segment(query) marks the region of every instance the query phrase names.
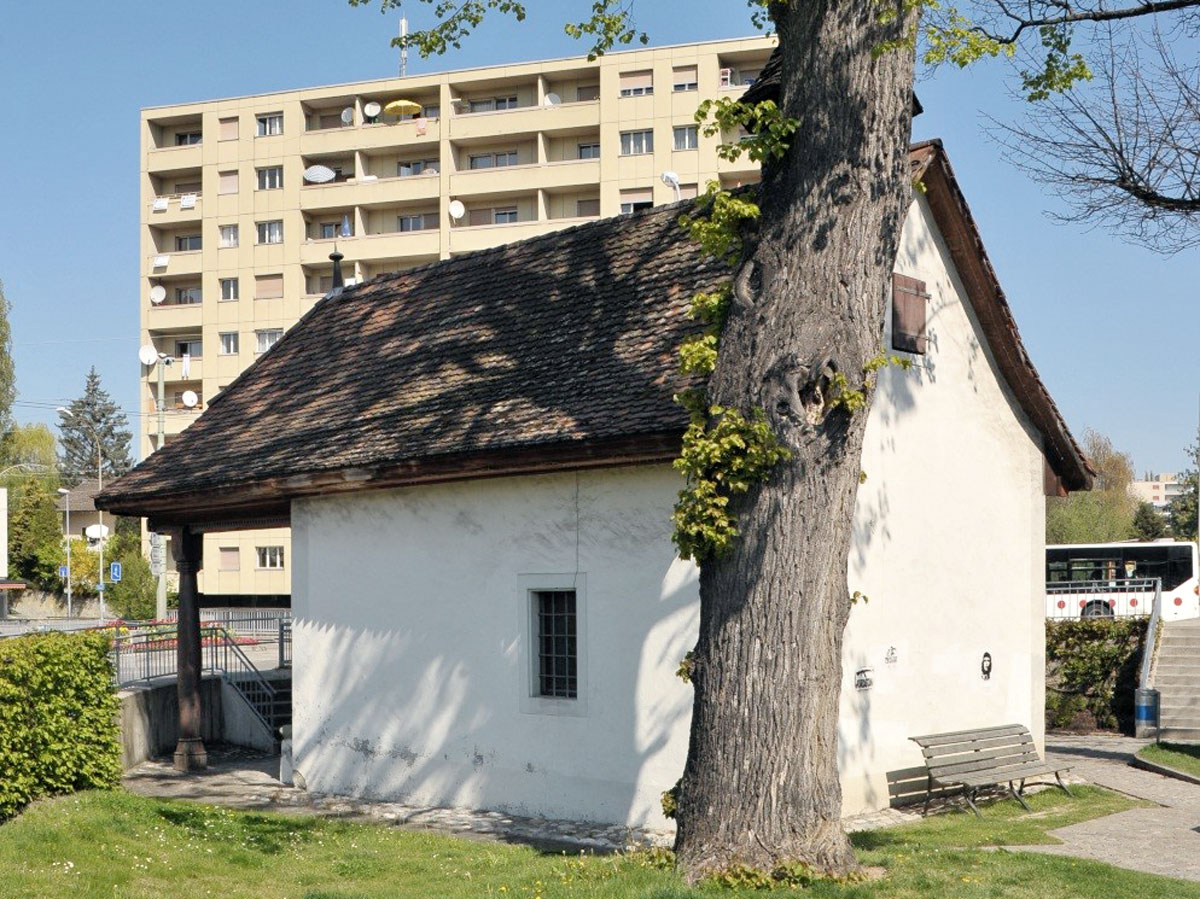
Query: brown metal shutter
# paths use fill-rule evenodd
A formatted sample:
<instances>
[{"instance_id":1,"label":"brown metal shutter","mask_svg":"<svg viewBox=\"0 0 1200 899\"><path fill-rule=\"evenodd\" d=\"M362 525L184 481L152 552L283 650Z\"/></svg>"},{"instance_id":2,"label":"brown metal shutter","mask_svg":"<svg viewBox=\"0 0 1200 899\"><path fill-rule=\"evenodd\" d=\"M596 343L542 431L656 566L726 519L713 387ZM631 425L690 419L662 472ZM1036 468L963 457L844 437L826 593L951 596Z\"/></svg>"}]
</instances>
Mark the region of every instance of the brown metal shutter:
<instances>
[{"instance_id":1,"label":"brown metal shutter","mask_svg":"<svg viewBox=\"0 0 1200 899\"><path fill-rule=\"evenodd\" d=\"M893 275L892 347L898 350L918 354L925 354L927 345L926 328L928 295L925 283L916 279L898 274Z\"/></svg>"}]
</instances>

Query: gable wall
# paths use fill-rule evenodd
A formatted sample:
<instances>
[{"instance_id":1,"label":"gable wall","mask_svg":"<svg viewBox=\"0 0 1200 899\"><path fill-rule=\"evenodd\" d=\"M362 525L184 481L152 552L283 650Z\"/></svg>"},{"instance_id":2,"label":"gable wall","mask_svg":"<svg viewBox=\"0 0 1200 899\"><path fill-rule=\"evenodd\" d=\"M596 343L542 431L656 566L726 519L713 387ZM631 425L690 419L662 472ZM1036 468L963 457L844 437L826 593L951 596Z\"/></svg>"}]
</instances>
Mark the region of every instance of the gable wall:
<instances>
[{"instance_id":1,"label":"gable wall","mask_svg":"<svg viewBox=\"0 0 1200 899\"><path fill-rule=\"evenodd\" d=\"M658 795L676 782L685 754L692 692L673 673L695 639L698 605L695 569L674 559L668 515L680 482L667 465L468 482L294 503L295 763L313 790L663 828ZM888 803L888 775L921 763L909 735L1020 720L1041 733L1042 526L1041 459L1037 441L995 372L939 240L931 234L924 201L916 202L907 222L897 270L925 280L931 293L930 351L916 371L885 370L868 426L849 581L871 599L853 610L846 643L840 757L847 814ZM578 703L530 700L528 589L575 585L581 598L582 684ZM855 689L855 672L870 667L871 688ZM991 680L979 676L983 651L994 658Z\"/></svg>"}]
</instances>

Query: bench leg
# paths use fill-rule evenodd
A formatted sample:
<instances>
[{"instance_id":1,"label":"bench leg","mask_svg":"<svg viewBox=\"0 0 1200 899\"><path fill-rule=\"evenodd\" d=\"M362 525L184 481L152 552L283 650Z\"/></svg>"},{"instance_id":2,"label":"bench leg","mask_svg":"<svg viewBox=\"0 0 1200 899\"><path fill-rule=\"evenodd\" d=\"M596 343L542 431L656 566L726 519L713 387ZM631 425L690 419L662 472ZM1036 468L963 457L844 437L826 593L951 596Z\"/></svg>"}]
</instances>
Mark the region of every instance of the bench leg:
<instances>
[{"instance_id":1,"label":"bench leg","mask_svg":"<svg viewBox=\"0 0 1200 899\"><path fill-rule=\"evenodd\" d=\"M1069 797L1073 798L1073 795L1063 781L1062 781L1060 772L1055 772L1055 777L1058 785Z\"/></svg>"},{"instance_id":2,"label":"bench leg","mask_svg":"<svg viewBox=\"0 0 1200 899\"><path fill-rule=\"evenodd\" d=\"M1014 787L1011 781L1008 783L1009 789L1013 796L1027 812L1032 811L1026 802L1018 789Z\"/></svg>"},{"instance_id":3,"label":"bench leg","mask_svg":"<svg viewBox=\"0 0 1200 899\"><path fill-rule=\"evenodd\" d=\"M981 813L974 801L975 790L971 789L964 790L964 797L967 804L977 817L982 818Z\"/></svg>"},{"instance_id":4,"label":"bench leg","mask_svg":"<svg viewBox=\"0 0 1200 899\"><path fill-rule=\"evenodd\" d=\"M927 816L928 808L930 802L933 784L932 775L929 775L927 781L927 793L923 804L922 817Z\"/></svg>"}]
</instances>

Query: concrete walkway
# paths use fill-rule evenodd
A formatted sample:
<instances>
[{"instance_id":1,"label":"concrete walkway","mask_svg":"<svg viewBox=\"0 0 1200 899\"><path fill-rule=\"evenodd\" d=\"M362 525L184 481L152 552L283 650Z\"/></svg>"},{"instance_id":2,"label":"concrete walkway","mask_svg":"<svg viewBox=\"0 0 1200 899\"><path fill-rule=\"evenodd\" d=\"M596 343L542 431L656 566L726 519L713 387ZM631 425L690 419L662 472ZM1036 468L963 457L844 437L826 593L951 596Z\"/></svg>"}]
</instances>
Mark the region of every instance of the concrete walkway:
<instances>
[{"instance_id":1,"label":"concrete walkway","mask_svg":"<svg viewBox=\"0 0 1200 899\"><path fill-rule=\"evenodd\" d=\"M1052 831L1051 835L1063 841L1061 845L1010 847L1015 851L1030 851L1092 859L1134 870L1200 882L1200 786L1131 767L1128 763L1136 751L1151 741L1121 737L1048 734L1046 741L1048 758L1072 766L1072 779L1090 782L1130 796L1155 802L1157 807L1139 808Z\"/></svg>"}]
</instances>

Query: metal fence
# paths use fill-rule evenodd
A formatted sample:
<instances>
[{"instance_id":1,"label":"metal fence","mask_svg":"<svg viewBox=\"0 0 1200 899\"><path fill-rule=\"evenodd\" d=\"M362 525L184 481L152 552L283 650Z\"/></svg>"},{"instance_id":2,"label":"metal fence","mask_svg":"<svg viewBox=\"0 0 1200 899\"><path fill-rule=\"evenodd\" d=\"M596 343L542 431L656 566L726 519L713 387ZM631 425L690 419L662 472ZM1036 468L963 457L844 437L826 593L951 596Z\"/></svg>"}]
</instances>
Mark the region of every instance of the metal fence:
<instances>
[{"instance_id":1,"label":"metal fence","mask_svg":"<svg viewBox=\"0 0 1200 899\"><path fill-rule=\"evenodd\" d=\"M237 634L272 636L277 635L280 622L291 618L290 608L201 608L200 615L202 625L218 626ZM172 623L177 620L177 611L169 611L166 619Z\"/></svg>"},{"instance_id":2,"label":"metal fence","mask_svg":"<svg viewBox=\"0 0 1200 899\"><path fill-rule=\"evenodd\" d=\"M1155 577L1113 580L1052 582L1047 584L1047 617L1051 619L1147 617L1161 603L1161 580Z\"/></svg>"},{"instance_id":3,"label":"metal fence","mask_svg":"<svg viewBox=\"0 0 1200 899\"><path fill-rule=\"evenodd\" d=\"M291 627L278 619L272 634L256 637L236 633L203 621L201 628L203 673L227 675L245 670L247 666L255 672L291 664ZM160 624L114 633L111 655L117 686L125 686L162 677L174 677L177 673L178 628L174 625Z\"/></svg>"}]
</instances>

